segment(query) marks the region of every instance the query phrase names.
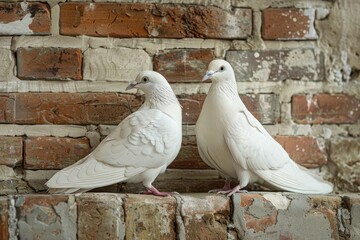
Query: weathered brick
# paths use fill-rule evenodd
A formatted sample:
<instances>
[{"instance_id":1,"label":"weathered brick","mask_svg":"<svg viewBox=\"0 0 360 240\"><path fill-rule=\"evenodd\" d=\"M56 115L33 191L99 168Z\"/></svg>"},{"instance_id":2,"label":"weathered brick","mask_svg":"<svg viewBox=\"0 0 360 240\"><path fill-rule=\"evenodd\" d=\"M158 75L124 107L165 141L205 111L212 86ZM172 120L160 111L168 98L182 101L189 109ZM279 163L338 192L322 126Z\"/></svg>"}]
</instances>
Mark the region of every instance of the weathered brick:
<instances>
[{"instance_id":1,"label":"weathered brick","mask_svg":"<svg viewBox=\"0 0 360 240\"><path fill-rule=\"evenodd\" d=\"M11 50L7 49L4 49L0 47L0 81L8 81L14 79L15 79L14 73L15 63L15 59Z\"/></svg>"},{"instance_id":2,"label":"weathered brick","mask_svg":"<svg viewBox=\"0 0 360 240\"><path fill-rule=\"evenodd\" d=\"M57 195L26 195L17 197L15 203L17 218L17 225L20 239L40 239L38 240L47 239L76 239L77 228L76 221L77 217L76 210L76 204L73 196Z\"/></svg>"},{"instance_id":3,"label":"weathered brick","mask_svg":"<svg viewBox=\"0 0 360 240\"><path fill-rule=\"evenodd\" d=\"M25 140L25 150L24 169L61 169L70 165L74 163L89 154L91 151L88 138L70 138L48 137L30 137Z\"/></svg>"},{"instance_id":4,"label":"weathered brick","mask_svg":"<svg viewBox=\"0 0 360 240\"><path fill-rule=\"evenodd\" d=\"M17 57L18 77L21 79L37 79L60 80L82 80L82 53L80 49L68 48L19 48L17 51Z\"/></svg>"},{"instance_id":5,"label":"weathered brick","mask_svg":"<svg viewBox=\"0 0 360 240\"><path fill-rule=\"evenodd\" d=\"M355 240L360 238L360 200L359 195L349 195L351 196L346 198L349 199L350 197L350 214L351 218L350 233L350 240Z\"/></svg>"},{"instance_id":6,"label":"weathered brick","mask_svg":"<svg viewBox=\"0 0 360 240\"><path fill-rule=\"evenodd\" d=\"M326 123L333 124L356 123L360 117L360 100L353 96L342 94L324 94L320 93L312 96L303 94L296 95L292 96L291 111L292 116L293 120L297 123L304 124L322 124Z\"/></svg>"},{"instance_id":7,"label":"weathered brick","mask_svg":"<svg viewBox=\"0 0 360 240\"><path fill-rule=\"evenodd\" d=\"M235 228L239 234L239 239L255 239L259 238L274 239L319 239L331 239L339 235L337 224L337 210L340 206L342 200L337 196L309 196L296 194L266 193L262 194L235 194L233 198L234 204L233 216Z\"/></svg>"},{"instance_id":8,"label":"weathered brick","mask_svg":"<svg viewBox=\"0 0 360 240\"><path fill-rule=\"evenodd\" d=\"M124 239L125 233L124 211L122 207L122 201L121 196L113 194L98 194L86 193L76 197L78 218L77 222L78 228L77 237L79 240L84 239L110 239L108 240L117 239Z\"/></svg>"},{"instance_id":9,"label":"weathered brick","mask_svg":"<svg viewBox=\"0 0 360 240\"><path fill-rule=\"evenodd\" d=\"M50 12L50 8L47 3L33 2L18 2L14 3L8 2L0 2L0 35L45 35L50 34L51 20Z\"/></svg>"},{"instance_id":10,"label":"weathered brick","mask_svg":"<svg viewBox=\"0 0 360 240\"><path fill-rule=\"evenodd\" d=\"M162 51L154 57L154 70L159 72L164 75L166 79L170 82L195 82L199 83L203 76L206 71L209 64L215 57L215 56L211 49L179 49L181 50Z\"/></svg>"},{"instance_id":11,"label":"weathered brick","mask_svg":"<svg viewBox=\"0 0 360 240\"><path fill-rule=\"evenodd\" d=\"M285 8L270 8L262 11L262 38L269 40L295 40L318 39L314 26L315 13L315 9L307 9Z\"/></svg>"},{"instance_id":12,"label":"weathered brick","mask_svg":"<svg viewBox=\"0 0 360 240\"><path fill-rule=\"evenodd\" d=\"M7 165L5 166L13 167L17 166L21 164L23 159L23 142L21 137L14 137L0 136L0 165Z\"/></svg>"},{"instance_id":13,"label":"weathered brick","mask_svg":"<svg viewBox=\"0 0 360 240\"><path fill-rule=\"evenodd\" d=\"M139 73L140 71L147 70L152 70L152 59L144 50L140 49L135 49L119 47L115 47L117 48L105 49L106 48L89 49L84 52L84 71L83 69L84 80L117 81L133 81Z\"/></svg>"},{"instance_id":14,"label":"weathered brick","mask_svg":"<svg viewBox=\"0 0 360 240\"><path fill-rule=\"evenodd\" d=\"M104 93L18 93L13 95L15 102L13 121L9 118L11 123L26 124L48 124L50 123L57 124L118 124L133 111L137 109L142 103L141 98L126 94ZM13 109L5 109L9 112Z\"/></svg>"},{"instance_id":15,"label":"weathered brick","mask_svg":"<svg viewBox=\"0 0 360 240\"><path fill-rule=\"evenodd\" d=\"M319 81L324 80L324 58L322 53L319 53L313 49L307 48L302 49L282 50L244 51L228 51L226 55L226 59L233 67L237 81L242 82L253 81L257 81L261 82L266 81L282 81L287 79L302 80L308 80Z\"/></svg>"},{"instance_id":16,"label":"weathered brick","mask_svg":"<svg viewBox=\"0 0 360 240\"><path fill-rule=\"evenodd\" d=\"M181 216L183 221L184 227L184 233L185 239L227 239L227 226L230 220L230 203L229 199L225 196L219 195L194 195L192 196L180 196L181 202Z\"/></svg>"},{"instance_id":17,"label":"weathered brick","mask_svg":"<svg viewBox=\"0 0 360 240\"><path fill-rule=\"evenodd\" d=\"M310 168L314 168L319 167L323 165L327 162L327 154L325 146L318 142L316 138L308 136L274 136L275 140L279 142L284 148L288 153L291 158L296 162L301 165Z\"/></svg>"},{"instance_id":18,"label":"weathered brick","mask_svg":"<svg viewBox=\"0 0 360 240\"><path fill-rule=\"evenodd\" d=\"M251 9L238 8L232 12L229 12L213 6L203 7L205 6L164 4L142 4L138 3L134 4L82 3L65 3L61 5L60 26L60 32L64 35L84 35L108 37L144 37L177 38L193 37L200 38L214 38L231 39L236 38L243 39L250 35L252 30L252 13Z\"/></svg>"},{"instance_id":19,"label":"weathered brick","mask_svg":"<svg viewBox=\"0 0 360 240\"><path fill-rule=\"evenodd\" d=\"M182 146L179 153L176 158L169 166L169 168L180 169L209 169L210 167L205 164L201 159L198 152L195 136L184 136L182 142Z\"/></svg>"},{"instance_id":20,"label":"weathered brick","mask_svg":"<svg viewBox=\"0 0 360 240\"><path fill-rule=\"evenodd\" d=\"M345 191L354 192L360 192L360 138L348 138L350 139L342 138L337 138L330 141L330 159L336 166L337 172L337 176L336 188L343 192Z\"/></svg>"},{"instance_id":21,"label":"weathered brick","mask_svg":"<svg viewBox=\"0 0 360 240\"><path fill-rule=\"evenodd\" d=\"M247 108L254 116L256 118L263 124L275 124L279 122L280 120L280 105L278 97L278 95L272 94L241 94L240 97L243 102Z\"/></svg>"},{"instance_id":22,"label":"weathered brick","mask_svg":"<svg viewBox=\"0 0 360 240\"><path fill-rule=\"evenodd\" d=\"M176 203L174 198L166 197L168 198L161 198L153 196L133 195L129 195L125 200L125 206L124 204L126 218L125 222L126 228L126 238L129 239L176 239L175 229L176 207Z\"/></svg>"},{"instance_id":23,"label":"weathered brick","mask_svg":"<svg viewBox=\"0 0 360 240\"><path fill-rule=\"evenodd\" d=\"M280 106L278 96L274 94L240 94L240 97L250 112L263 124L274 124L280 121ZM179 101L183 108L182 115L183 113L183 124L195 124L197 120L201 110L204 101L207 95L201 94L197 94L195 95L183 95L179 96Z\"/></svg>"},{"instance_id":24,"label":"weathered brick","mask_svg":"<svg viewBox=\"0 0 360 240\"><path fill-rule=\"evenodd\" d=\"M195 124L198 118L204 101L207 95L203 94L197 94L195 95L186 95L178 96L179 101L182 106L182 118L183 124L188 125Z\"/></svg>"},{"instance_id":25,"label":"weathered brick","mask_svg":"<svg viewBox=\"0 0 360 240\"><path fill-rule=\"evenodd\" d=\"M14 106L15 102L14 95L12 94L0 94L0 123L3 123L12 122L14 118Z\"/></svg>"},{"instance_id":26,"label":"weathered brick","mask_svg":"<svg viewBox=\"0 0 360 240\"><path fill-rule=\"evenodd\" d=\"M0 239L3 240L9 239L8 224L8 218L9 218L8 214L9 208L8 203L8 199L4 197L0 197Z\"/></svg>"}]
</instances>

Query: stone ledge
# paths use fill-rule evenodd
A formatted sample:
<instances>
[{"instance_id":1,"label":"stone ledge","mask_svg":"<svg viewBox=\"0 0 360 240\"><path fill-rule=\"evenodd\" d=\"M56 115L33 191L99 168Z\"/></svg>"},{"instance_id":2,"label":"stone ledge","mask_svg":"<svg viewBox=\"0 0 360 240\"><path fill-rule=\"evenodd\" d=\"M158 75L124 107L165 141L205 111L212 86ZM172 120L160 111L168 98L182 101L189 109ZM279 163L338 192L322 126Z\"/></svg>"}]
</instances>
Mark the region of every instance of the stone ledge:
<instances>
[{"instance_id":1,"label":"stone ledge","mask_svg":"<svg viewBox=\"0 0 360 240\"><path fill-rule=\"evenodd\" d=\"M275 192L250 192L235 195L231 198L215 194L195 194L177 195L173 197L158 197L132 194L90 193L71 195L13 195L5 197L0 197L0 239L12 239L16 237L32 239L47 239L51 238L72 239L220 239L360 239L360 194L336 195L309 195Z\"/></svg>"}]
</instances>

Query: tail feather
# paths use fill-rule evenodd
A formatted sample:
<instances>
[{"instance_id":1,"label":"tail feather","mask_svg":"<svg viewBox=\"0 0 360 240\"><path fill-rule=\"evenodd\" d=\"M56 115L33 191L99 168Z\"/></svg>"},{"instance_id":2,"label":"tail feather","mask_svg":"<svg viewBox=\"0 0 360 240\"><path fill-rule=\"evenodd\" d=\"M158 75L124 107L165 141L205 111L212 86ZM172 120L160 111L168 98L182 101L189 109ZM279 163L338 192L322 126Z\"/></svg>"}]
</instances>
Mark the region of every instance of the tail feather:
<instances>
[{"instance_id":1,"label":"tail feather","mask_svg":"<svg viewBox=\"0 0 360 240\"><path fill-rule=\"evenodd\" d=\"M297 165L296 163L291 162L283 167L283 168L275 170L265 170L259 171L256 173L268 183L277 188L288 191L306 194L327 194L333 192L333 185L329 182L324 180L320 177L306 169Z\"/></svg>"}]
</instances>

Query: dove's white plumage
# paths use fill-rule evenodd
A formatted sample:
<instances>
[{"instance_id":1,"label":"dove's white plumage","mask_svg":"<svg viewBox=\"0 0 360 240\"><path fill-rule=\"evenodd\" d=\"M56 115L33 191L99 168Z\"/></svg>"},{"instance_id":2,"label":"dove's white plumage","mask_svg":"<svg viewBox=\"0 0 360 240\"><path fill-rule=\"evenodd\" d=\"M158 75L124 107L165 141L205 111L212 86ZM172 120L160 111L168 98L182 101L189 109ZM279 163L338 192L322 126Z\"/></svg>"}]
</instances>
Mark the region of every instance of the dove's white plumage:
<instances>
[{"instance_id":1,"label":"dove's white plumage","mask_svg":"<svg viewBox=\"0 0 360 240\"><path fill-rule=\"evenodd\" d=\"M159 174L165 171L166 167L174 160L180 149L182 138L182 132L181 127L182 121L180 104L167 81L161 74L151 71L144 71L137 76L135 82L131 83L127 89L135 87L141 89L145 94L145 101L138 111L131 114L126 118L98 145L94 151L87 156L76 163L56 173L46 184L50 188L50 192L63 193L70 193L87 191L91 189L125 181L126 182L142 182L145 187L151 192L156 194L160 193L151 184Z\"/></svg>"},{"instance_id":2,"label":"dove's white plumage","mask_svg":"<svg viewBox=\"0 0 360 240\"><path fill-rule=\"evenodd\" d=\"M328 193L332 191L332 184L325 181L322 178L311 173L306 169L296 164L289 156L279 143L274 140L259 122L247 109L239 97L234 73L230 64L223 60L213 60L210 64L204 79L211 79L212 83L200 114L195 129L199 153L202 159L210 166L218 170L221 174L238 180L240 184L228 192L230 195L246 186L249 183L256 181L264 181L269 185L277 189L302 193Z\"/></svg>"}]
</instances>

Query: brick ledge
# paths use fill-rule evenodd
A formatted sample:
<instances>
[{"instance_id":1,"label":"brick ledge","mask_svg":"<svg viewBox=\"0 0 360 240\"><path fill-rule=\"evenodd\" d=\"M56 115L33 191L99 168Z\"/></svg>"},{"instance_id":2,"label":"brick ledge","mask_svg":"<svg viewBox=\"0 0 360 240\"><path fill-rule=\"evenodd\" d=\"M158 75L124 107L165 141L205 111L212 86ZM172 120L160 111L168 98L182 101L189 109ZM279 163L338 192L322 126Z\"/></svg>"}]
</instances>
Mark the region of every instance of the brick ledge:
<instances>
[{"instance_id":1,"label":"brick ledge","mask_svg":"<svg viewBox=\"0 0 360 240\"><path fill-rule=\"evenodd\" d=\"M360 194L334 195L306 195L289 193L259 192L250 192L243 194L236 194L231 199L221 195L211 194L187 194L164 198L144 195L130 194L100 193L87 193L72 195L47 195L43 194L15 195L0 197L0 239L12 239L16 236L22 238L46 239L51 238L76 239L128 239L252 239L256 238L275 239L360 239Z\"/></svg>"}]
</instances>

